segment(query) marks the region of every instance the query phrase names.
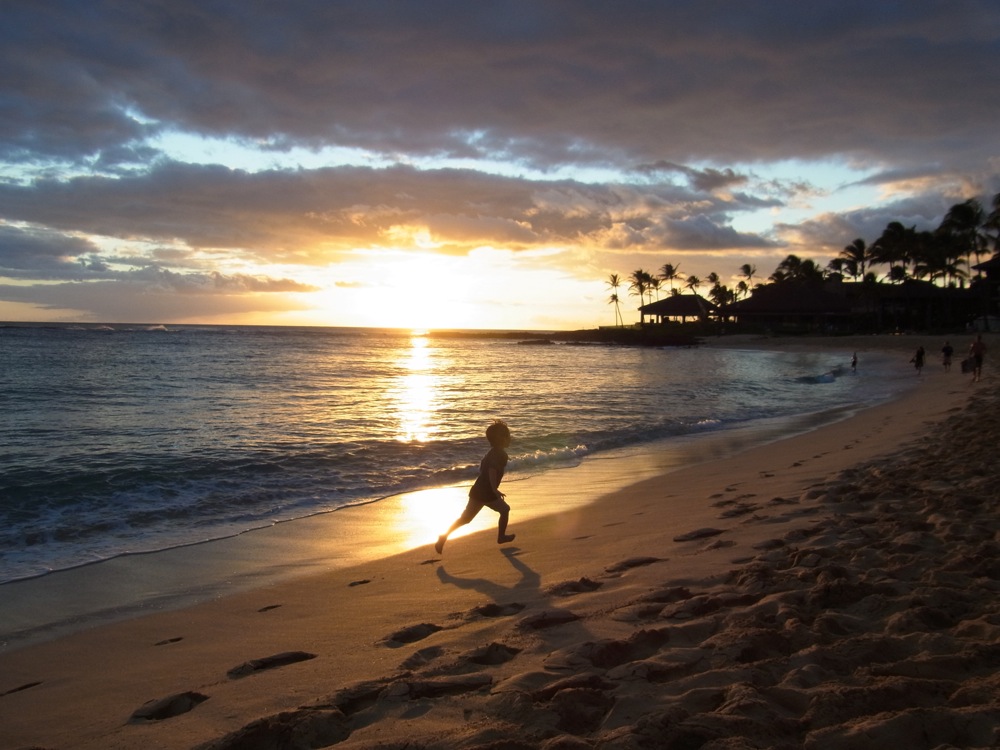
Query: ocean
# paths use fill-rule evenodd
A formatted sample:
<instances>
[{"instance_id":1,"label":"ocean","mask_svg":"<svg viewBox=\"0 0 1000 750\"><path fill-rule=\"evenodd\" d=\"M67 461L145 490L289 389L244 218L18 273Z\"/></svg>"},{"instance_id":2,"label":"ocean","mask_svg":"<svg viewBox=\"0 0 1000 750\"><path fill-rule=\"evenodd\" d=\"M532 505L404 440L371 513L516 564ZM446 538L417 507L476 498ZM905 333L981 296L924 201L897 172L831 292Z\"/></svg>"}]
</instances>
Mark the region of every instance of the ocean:
<instances>
[{"instance_id":1,"label":"ocean","mask_svg":"<svg viewBox=\"0 0 1000 750\"><path fill-rule=\"evenodd\" d=\"M640 348L574 344L530 345L515 338L475 335L441 337L406 331L327 328L6 324L0 332L0 583L30 578L124 555L162 550L233 536L280 522L374 502L403 492L471 483L487 446L483 430L496 417L506 420L514 433L506 483L591 460L796 415L836 415L890 398L912 381L912 372L887 358L867 357L856 374L849 367L851 352L778 352L708 348Z\"/></svg>"}]
</instances>

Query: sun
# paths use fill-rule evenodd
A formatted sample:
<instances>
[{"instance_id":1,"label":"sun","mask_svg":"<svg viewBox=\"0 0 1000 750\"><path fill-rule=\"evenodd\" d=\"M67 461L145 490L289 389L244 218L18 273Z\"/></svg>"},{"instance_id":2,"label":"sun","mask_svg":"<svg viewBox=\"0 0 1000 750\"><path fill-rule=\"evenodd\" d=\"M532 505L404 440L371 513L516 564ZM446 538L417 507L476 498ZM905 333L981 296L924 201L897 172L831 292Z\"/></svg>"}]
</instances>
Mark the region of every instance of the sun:
<instances>
[{"instance_id":1,"label":"sun","mask_svg":"<svg viewBox=\"0 0 1000 750\"><path fill-rule=\"evenodd\" d=\"M475 282L465 274L460 260L422 254L417 257L408 257L405 262L394 268L387 274L385 279L386 295L378 304L390 325L424 329L448 327L462 327L455 324L468 319L475 311L470 288Z\"/></svg>"},{"instance_id":2,"label":"sun","mask_svg":"<svg viewBox=\"0 0 1000 750\"><path fill-rule=\"evenodd\" d=\"M488 305L491 274L471 258L408 250L382 250L367 252L353 263L343 263L338 266L338 277L350 279L347 283L338 280L330 284L326 291L310 299L316 316L351 321L351 325L381 328L407 328L415 330L504 327L504 320L491 320Z\"/></svg>"}]
</instances>

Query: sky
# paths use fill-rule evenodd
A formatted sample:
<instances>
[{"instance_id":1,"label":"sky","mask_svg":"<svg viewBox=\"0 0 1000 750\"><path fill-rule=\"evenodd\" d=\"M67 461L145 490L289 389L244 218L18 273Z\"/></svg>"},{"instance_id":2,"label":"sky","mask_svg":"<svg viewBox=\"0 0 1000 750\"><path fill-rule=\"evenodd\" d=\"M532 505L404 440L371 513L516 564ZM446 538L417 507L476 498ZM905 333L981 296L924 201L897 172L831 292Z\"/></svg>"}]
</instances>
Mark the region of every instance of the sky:
<instances>
[{"instance_id":1,"label":"sky","mask_svg":"<svg viewBox=\"0 0 1000 750\"><path fill-rule=\"evenodd\" d=\"M874 241L890 221L933 229L951 205L1000 193L1000 4L993 0L676 0L351 0L0 0L0 321L242 324L563 330L615 324L609 276L673 267L703 279L711 272L733 287L749 263L763 281L789 253L825 264L856 238ZM618 290L625 323L637 322L639 301L624 284Z\"/></svg>"}]
</instances>

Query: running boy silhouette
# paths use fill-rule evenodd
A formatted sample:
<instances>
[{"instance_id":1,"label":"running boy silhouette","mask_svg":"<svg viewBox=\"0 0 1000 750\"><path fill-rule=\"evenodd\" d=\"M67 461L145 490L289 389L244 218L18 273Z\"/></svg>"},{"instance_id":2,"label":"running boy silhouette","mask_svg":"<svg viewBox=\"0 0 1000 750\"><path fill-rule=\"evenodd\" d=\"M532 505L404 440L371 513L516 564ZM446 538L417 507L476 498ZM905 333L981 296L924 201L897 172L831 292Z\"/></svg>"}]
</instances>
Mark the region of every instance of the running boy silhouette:
<instances>
[{"instance_id":1,"label":"running boy silhouette","mask_svg":"<svg viewBox=\"0 0 1000 750\"><path fill-rule=\"evenodd\" d=\"M505 422L496 419L486 430L486 435L491 447L482 460L479 474L469 493L469 499L465 509L461 515L444 534L439 537L435 545L436 552L440 555L449 535L458 528L471 522L485 505L499 514L497 544L509 543L515 539L515 534L506 534L510 507L505 501L505 494L499 491L498 487L503 477L508 460L506 450L511 442L511 433Z\"/></svg>"}]
</instances>

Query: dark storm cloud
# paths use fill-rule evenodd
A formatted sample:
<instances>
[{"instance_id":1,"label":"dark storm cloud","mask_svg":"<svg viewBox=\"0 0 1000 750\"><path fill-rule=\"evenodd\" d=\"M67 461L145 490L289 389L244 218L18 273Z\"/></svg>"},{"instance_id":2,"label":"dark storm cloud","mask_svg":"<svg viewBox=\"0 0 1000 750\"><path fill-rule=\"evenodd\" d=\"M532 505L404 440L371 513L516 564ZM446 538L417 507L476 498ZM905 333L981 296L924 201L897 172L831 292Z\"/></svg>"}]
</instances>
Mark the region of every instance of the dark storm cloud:
<instances>
[{"instance_id":1,"label":"dark storm cloud","mask_svg":"<svg viewBox=\"0 0 1000 750\"><path fill-rule=\"evenodd\" d=\"M630 159L632 163L753 160L850 154L858 158L922 161L930 150L971 167L994 132L1000 98L1000 78L992 74L1000 57L1000 11L991 0L914 1L909 3L809 2L732 3L715 0L680 2L394 2L334 3L318 0L263 4L238 0L80 3L71 0L5 2L0 39L0 148L7 159L81 158L140 139L159 124L191 131L264 140L278 147L291 143L355 145L386 153L495 154L540 165Z\"/></svg>"},{"instance_id":2,"label":"dark storm cloud","mask_svg":"<svg viewBox=\"0 0 1000 750\"><path fill-rule=\"evenodd\" d=\"M28 231L0 224L0 274L13 278L44 279L75 279L101 268L101 263L95 268L92 261L87 260L96 254L98 248L88 241L46 230Z\"/></svg>"}]
</instances>

